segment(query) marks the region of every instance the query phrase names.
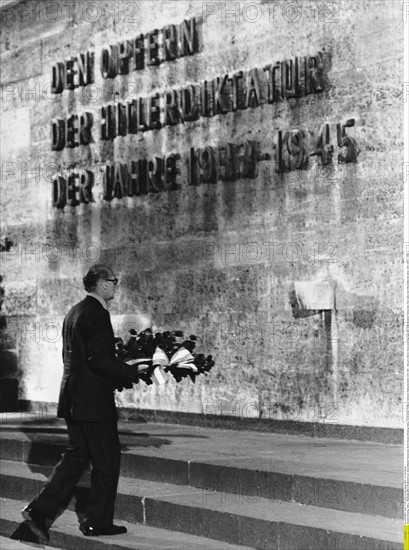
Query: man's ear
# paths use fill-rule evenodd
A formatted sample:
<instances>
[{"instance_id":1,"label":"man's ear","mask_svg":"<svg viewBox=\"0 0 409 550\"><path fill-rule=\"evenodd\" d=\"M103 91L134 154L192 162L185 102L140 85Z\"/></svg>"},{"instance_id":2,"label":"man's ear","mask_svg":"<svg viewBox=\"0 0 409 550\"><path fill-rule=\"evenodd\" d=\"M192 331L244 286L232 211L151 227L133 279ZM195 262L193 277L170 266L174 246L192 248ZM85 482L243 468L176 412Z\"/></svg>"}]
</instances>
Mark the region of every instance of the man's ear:
<instances>
[{"instance_id":1,"label":"man's ear","mask_svg":"<svg viewBox=\"0 0 409 550\"><path fill-rule=\"evenodd\" d=\"M97 282L96 287L97 292L98 290L99 289L104 289L104 284L106 283L103 279L99 279Z\"/></svg>"}]
</instances>

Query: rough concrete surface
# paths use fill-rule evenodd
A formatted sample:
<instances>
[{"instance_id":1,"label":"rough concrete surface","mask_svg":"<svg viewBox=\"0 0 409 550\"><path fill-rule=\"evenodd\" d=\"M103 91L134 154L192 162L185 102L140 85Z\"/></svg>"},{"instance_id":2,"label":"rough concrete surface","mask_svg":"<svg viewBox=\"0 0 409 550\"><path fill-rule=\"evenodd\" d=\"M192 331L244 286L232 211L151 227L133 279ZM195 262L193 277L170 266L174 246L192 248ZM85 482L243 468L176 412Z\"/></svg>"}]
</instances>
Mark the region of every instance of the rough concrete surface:
<instances>
[{"instance_id":1,"label":"rough concrete surface","mask_svg":"<svg viewBox=\"0 0 409 550\"><path fill-rule=\"evenodd\" d=\"M241 2L237 18L198 1L135 2L135 20L120 1L118 15L109 1L100 2L101 14L87 13L79 2L68 13L65 2L60 14L44 10L47 2L19 2L2 8L6 18L1 40L3 85L8 86L2 109L4 153L1 189L1 237L13 241L1 267L4 300L2 311L8 325L2 332L3 347L17 351L21 398L56 402L62 369L60 328L66 311L82 296L81 277L95 259L112 264L121 283L110 311L119 336L130 318L139 328L180 329L199 335L199 349L216 356L216 367L208 378L200 376L194 386L187 379L178 384L171 380L161 387L137 387L117 399L122 406L201 413L211 408L221 415L226 407L237 416L313 421L323 410L341 424L402 428L402 242L403 238L402 125L403 24L400 0L359 1L343 0L331 4L335 13L317 13L317 3L303 3L301 17L285 11L283 2L262 2L257 10ZM320 52L330 55L324 91L187 122L105 141L100 140L101 108L114 100L141 97L303 56ZM237 180L188 185L186 155L191 148L218 147L224 142L258 141L261 155L273 157L277 131L303 130L313 139L326 121L329 125L332 161L324 166L321 155L310 156L308 166L278 174L272 161L257 160L257 173ZM100 72L101 48L196 16L200 33L200 52L107 80ZM180 153L179 189L104 201L102 172L106 163L122 163ZM43 89L50 83L53 64L87 51L95 51L95 85L101 94L93 101L80 88L44 98ZM67 176L69 169L91 168L96 174L92 203L60 209L52 207L52 166L47 173L46 163L51 163ZM51 151L50 121L86 111L93 114L93 143L59 151ZM290 298L295 281L335 287L335 309L305 317L294 317ZM345 132L356 140L360 151L356 162L338 163L337 123L356 120ZM296 143L288 146L298 156Z\"/></svg>"}]
</instances>

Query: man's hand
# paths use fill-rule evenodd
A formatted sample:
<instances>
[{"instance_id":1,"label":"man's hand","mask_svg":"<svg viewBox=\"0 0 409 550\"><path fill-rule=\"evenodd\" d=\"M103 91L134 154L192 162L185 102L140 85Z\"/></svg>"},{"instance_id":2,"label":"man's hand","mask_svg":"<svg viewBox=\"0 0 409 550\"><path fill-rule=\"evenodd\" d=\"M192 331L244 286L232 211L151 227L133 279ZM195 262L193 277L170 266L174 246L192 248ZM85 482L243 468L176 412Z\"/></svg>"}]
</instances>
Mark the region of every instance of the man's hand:
<instances>
[{"instance_id":1,"label":"man's hand","mask_svg":"<svg viewBox=\"0 0 409 550\"><path fill-rule=\"evenodd\" d=\"M127 366L127 371L128 369L130 380L131 378L132 383L139 383L140 375L139 377L138 368L136 365L135 367Z\"/></svg>"},{"instance_id":2,"label":"man's hand","mask_svg":"<svg viewBox=\"0 0 409 550\"><path fill-rule=\"evenodd\" d=\"M147 385L149 385L153 384L153 382L151 378L150 379L150 374L147 372L141 372L143 373L139 373L139 379L144 381Z\"/></svg>"},{"instance_id":3,"label":"man's hand","mask_svg":"<svg viewBox=\"0 0 409 550\"><path fill-rule=\"evenodd\" d=\"M129 363L127 363L127 367L129 372L130 377L133 383L139 383L140 380L144 381L147 385L151 385L153 382L151 379L151 374L150 369L146 370L142 370L141 372L138 372L138 365L133 366L129 366Z\"/></svg>"},{"instance_id":4,"label":"man's hand","mask_svg":"<svg viewBox=\"0 0 409 550\"><path fill-rule=\"evenodd\" d=\"M117 391L122 392L124 388L125 389L131 389L133 386L133 381L128 383L129 382L121 383L116 385L115 388Z\"/></svg>"}]
</instances>

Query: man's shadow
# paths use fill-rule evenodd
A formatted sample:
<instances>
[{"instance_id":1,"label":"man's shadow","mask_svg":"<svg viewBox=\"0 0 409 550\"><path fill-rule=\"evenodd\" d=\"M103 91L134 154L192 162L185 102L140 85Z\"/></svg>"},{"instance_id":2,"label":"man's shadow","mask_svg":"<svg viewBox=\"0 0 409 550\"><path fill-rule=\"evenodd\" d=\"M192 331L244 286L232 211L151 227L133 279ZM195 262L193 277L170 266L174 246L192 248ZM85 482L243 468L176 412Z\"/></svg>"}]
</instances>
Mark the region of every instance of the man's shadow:
<instances>
[{"instance_id":1,"label":"man's shadow","mask_svg":"<svg viewBox=\"0 0 409 550\"><path fill-rule=\"evenodd\" d=\"M11 535L9 538L14 540L23 541L29 543L33 543L44 549L45 547L42 542L31 530L29 526L29 522L24 520Z\"/></svg>"}]
</instances>

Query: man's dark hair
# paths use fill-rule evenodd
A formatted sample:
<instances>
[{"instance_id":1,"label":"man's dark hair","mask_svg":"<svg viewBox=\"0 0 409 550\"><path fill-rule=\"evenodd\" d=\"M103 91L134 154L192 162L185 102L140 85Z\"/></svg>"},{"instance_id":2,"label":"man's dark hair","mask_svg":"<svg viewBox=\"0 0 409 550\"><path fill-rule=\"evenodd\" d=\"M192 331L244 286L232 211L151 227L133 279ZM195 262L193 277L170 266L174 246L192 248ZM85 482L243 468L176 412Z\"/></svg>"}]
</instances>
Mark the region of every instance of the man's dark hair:
<instances>
[{"instance_id":1,"label":"man's dark hair","mask_svg":"<svg viewBox=\"0 0 409 550\"><path fill-rule=\"evenodd\" d=\"M83 279L83 283L86 291L88 292L92 292L96 290L97 282L102 279L110 278L111 274L111 270L106 266L102 264L96 264L91 267Z\"/></svg>"}]
</instances>

